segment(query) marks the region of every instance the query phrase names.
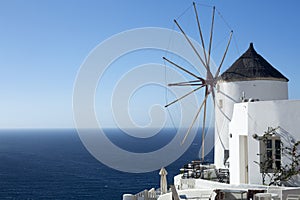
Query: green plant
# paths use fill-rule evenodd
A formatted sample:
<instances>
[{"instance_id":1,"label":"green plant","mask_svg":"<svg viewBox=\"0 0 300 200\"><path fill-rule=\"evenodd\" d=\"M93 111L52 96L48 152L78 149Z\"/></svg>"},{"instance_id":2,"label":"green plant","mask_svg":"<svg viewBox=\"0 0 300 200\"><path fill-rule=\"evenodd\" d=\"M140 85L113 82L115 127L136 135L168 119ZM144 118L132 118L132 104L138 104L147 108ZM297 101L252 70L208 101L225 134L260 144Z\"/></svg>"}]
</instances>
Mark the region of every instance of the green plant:
<instances>
[{"instance_id":1,"label":"green plant","mask_svg":"<svg viewBox=\"0 0 300 200\"><path fill-rule=\"evenodd\" d=\"M262 177L262 184L266 185L266 176L270 180L269 185L283 185L292 177L300 174L299 166L300 162L300 141L296 141L291 137L284 137L290 139L286 143L282 142L282 134L283 133L279 134L281 127L273 128L270 126L263 136L252 135L254 136L252 137L260 142L260 153L256 154L260 157L260 162L253 161L260 166L260 170ZM267 148L270 143L272 144L272 141L278 142L279 140L278 145L271 146L270 150ZM288 132L281 131L285 134ZM284 158L286 162L282 162Z\"/></svg>"}]
</instances>

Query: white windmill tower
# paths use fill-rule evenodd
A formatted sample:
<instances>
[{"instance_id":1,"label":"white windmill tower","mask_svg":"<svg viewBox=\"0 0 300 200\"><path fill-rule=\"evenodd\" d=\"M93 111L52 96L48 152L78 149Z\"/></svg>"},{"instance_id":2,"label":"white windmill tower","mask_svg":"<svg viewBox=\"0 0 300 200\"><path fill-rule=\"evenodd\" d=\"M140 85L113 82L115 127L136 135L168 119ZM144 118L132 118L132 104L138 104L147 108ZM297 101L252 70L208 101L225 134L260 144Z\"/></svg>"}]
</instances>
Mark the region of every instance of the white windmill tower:
<instances>
[{"instance_id":1,"label":"white windmill tower","mask_svg":"<svg viewBox=\"0 0 300 200\"><path fill-rule=\"evenodd\" d=\"M244 101L245 102L273 100L281 100L288 99L288 79L283 75L254 50L253 43L250 43L248 50L239 58L220 76L216 84L215 101L215 165L219 168L224 168L230 154L229 150L229 139L230 135L229 130L229 123L232 117L234 104Z\"/></svg>"}]
</instances>

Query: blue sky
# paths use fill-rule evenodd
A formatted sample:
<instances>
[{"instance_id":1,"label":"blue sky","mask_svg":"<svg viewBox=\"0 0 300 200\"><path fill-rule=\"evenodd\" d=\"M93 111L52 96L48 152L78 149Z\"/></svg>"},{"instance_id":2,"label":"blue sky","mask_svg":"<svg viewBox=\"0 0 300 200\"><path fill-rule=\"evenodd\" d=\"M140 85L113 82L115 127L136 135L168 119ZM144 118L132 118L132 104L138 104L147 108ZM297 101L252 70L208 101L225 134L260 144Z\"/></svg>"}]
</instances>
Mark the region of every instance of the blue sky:
<instances>
[{"instance_id":1,"label":"blue sky","mask_svg":"<svg viewBox=\"0 0 300 200\"><path fill-rule=\"evenodd\" d=\"M63 0L25 1L3 0L0 3L0 103L0 128L63 128L74 127L72 108L72 98L73 86L76 76L81 64L92 49L101 42L113 35L132 28L154 27L173 28L173 19L178 17L183 11L191 5L192 1L175 1L171 0L159 1L142 1L138 0L118 1L103 0L99 1L75 1ZM234 52L229 55L223 69L225 69L239 56L236 52L236 44L241 54L247 49L250 42L254 42L255 49L268 60L275 67L290 79L289 86L289 95L291 99L300 99L300 93L298 87L300 83L300 60L298 59L300 50L300 22L299 1L222 1L214 0L210 1L195 1L200 4L215 5L235 32L235 42L230 50ZM214 38L217 42L223 38ZM148 59L144 56L145 62Z\"/></svg>"}]
</instances>

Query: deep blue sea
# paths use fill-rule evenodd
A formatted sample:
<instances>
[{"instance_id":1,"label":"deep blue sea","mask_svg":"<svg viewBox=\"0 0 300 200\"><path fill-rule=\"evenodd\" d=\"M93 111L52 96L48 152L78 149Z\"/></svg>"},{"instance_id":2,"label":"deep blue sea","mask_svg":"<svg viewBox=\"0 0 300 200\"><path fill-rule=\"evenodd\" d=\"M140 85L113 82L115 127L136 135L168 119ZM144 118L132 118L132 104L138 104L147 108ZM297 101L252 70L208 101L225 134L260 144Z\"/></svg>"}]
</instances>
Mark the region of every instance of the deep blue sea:
<instances>
[{"instance_id":1,"label":"deep blue sea","mask_svg":"<svg viewBox=\"0 0 300 200\"><path fill-rule=\"evenodd\" d=\"M71 129L63 130L0 130L0 199L88 199L111 200L121 200L123 193L136 193L153 187L158 188L160 179L158 171L136 174L117 171L104 165L91 156L82 144L76 131ZM172 183L174 175L178 174L181 167L192 160L198 159L201 141L199 133L193 143L184 155L166 168L168 172L168 183ZM131 148L133 147L121 137L114 137L115 142ZM207 161L213 161L213 151L207 157ZM118 130L110 129L112 135L118 136ZM157 140L152 143L160 144L164 140Z\"/></svg>"}]
</instances>

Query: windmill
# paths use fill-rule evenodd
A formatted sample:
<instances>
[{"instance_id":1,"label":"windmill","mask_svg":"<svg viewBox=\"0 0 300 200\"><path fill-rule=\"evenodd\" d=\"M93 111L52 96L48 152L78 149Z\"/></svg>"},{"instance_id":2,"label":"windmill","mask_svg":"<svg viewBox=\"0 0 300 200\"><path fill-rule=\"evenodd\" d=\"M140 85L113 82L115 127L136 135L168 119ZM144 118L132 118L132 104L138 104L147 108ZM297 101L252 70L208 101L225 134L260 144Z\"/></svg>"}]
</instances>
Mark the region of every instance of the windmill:
<instances>
[{"instance_id":1,"label":"windmill","mask_svg":"<svg viewBox=\"0 0 300 200\"><path fill-rule=\"evenodd\" d=\"M199 59L199 61L204 68L206 73L205 77L195 74L171 60L165 57L163 57L164 60L180 70L194 78L194 80L183 82L171 83L167 86L181 86L196 87L194 89L164 106L167 107L183 99L201 89L203 89L205 92L204 98L197 111L181 143L182 144L184 143L200 114L203 108L202 134L202 147L201 158L203 162L205 154L204 147L205 143L204 141L205 135L205 131L207 108L207 102L210 95L212 96L214 108L216 106L215 101L215 88L217 81L219 78L220 71L226 56L232 37L233 33L232 29L230 32L228 41L221 60L216 72L212 74L211 67L211 57L214 27L215 13L216 10L214 6L212 9L212 17L211 22L209 42L207 52L202 32L201 25L198 14L195 2L193 2L193 6L198 29L199 35L204 56L204 58L202 57L193 44L191 40L180 25L176 19L174 22L180 31L183 35L195 54Z\"/></svg>"}]
</instances>

